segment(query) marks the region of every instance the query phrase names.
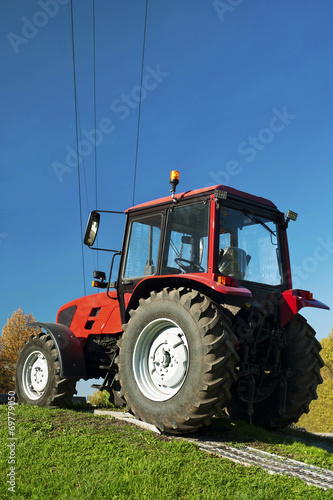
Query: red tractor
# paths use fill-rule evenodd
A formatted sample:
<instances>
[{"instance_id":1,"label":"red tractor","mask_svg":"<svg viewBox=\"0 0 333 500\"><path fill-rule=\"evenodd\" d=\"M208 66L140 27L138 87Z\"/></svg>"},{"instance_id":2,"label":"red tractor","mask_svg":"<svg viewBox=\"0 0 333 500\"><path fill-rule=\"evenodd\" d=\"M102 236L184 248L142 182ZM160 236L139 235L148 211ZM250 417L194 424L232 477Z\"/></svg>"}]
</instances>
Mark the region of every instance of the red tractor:
<instances>
[{"instance_id":1,"label":"red tractor","mask_svg":"<svg viewBox=\"0 0 333 500\"><path fill-rule=\"evenodd\" d=\"M111 400L116 405L125 405L139 419L153 424L164 432L177 433L192 432L207 423L224 409L234 419L244 419L268 428L280 428L297 421L316 397L316 388L322 381L320 370L323 365L319 352L321 348L314 331L298 312L302 307L330 308L315 300L310 292L292 288L286 229L290 219L296 219L297 214L289 211L286 218L271 201L220 185L175 195L179 174L175 171L171 172L172 196L128 208L122 251L114 251L108 280L103 272L94 271L94 285L107 291L77 299L61 307L55 323L35 323L43 330L25 344L19 356L16 372L16 391L20 402L33 405L69 407L79 379L104 378L98 389L109 391ZM90 215L84 241L90 247L94 244L102 211L95 210ZM115 255L120 259L117 282L110 283Z\"/></svg>"}]
</instances>

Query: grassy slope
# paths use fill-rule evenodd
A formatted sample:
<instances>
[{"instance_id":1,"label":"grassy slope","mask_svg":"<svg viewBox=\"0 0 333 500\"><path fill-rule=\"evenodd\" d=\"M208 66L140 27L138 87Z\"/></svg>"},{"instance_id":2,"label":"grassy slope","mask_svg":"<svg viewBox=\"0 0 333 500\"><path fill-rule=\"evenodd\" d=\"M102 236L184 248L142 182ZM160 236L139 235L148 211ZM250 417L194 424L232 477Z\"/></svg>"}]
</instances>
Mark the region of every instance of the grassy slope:
<instances>
[{"instance_id":1,"label":"grassy slope","mask_svg":"<svg viewBox=\"0 0 333 500\"><path fill-rule=\"evenodd\" d=\"M0 498L39 499L134 499L213 499L294 499L320 499L333 498L333 490L327 491L305 485L302 481L285 476L271 475L256 467L245 467L198 450L193 444L178 440L170 440L121 422L79 411L71 411L22 406L16 407L15 435L16 439L16 484L15 495L7 490L6 475L9 471L8 450L7 406L1 406L0 411L0 434L1 438L0 467L1 472ZM233 424L227 420L217 419L208 431L220 439L232 441L235 446L243 443L333 470L333 459L331 454L319 447L299 442L305 436L299 431L288 431L288 435L269 432L240 423Z\"/></svg>"}]
</instances>

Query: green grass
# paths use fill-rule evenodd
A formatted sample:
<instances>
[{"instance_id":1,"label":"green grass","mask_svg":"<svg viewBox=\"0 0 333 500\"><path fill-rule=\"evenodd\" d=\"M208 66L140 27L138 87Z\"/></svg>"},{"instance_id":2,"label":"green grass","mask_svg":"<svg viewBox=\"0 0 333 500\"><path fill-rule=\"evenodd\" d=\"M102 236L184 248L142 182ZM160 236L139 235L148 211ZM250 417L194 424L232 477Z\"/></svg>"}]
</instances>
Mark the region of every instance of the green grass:
<instances>
[{"instance_id":1,"label":"green grass","mask_svg":"<svg viewBox=\"0 0 333 500\"><path fill-rule=\"evenodd\" d=\"M333 490L326 491L307 485L300 480L286 476L271 475L257 467L245 467L199 450L194 444L157 435L125 423L79 410L60 410L16 405L15 437L16 437L15 494L7 490L6 475L9 471L8 459L9 453L8 443L7 406L0 406L0 434L1 438L0 467L1 472L0 499L84 499L171 499L256 499L333 499ZM327 468L333 469L332 455L320 447L321 440L308 444L301 442L305 435L299 431L290 430L286 433L273 433L241 423L232 423L223 419L214 419L213 425L202 433L212 432L219 439L228 441L236 446L246 444Z\"/></svg>"}]
</instances>

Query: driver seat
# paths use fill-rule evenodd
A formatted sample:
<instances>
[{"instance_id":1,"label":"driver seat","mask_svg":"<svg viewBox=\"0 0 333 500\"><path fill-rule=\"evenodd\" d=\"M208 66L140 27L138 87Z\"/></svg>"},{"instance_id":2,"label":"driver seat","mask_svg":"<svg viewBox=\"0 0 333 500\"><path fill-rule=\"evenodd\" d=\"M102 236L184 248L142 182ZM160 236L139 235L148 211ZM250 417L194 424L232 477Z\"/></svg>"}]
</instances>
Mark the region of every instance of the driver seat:
<instances>
[{"instance_id":1,"label":"driver seat","mask_svg":"<svg viewBox=\"0 0 333 500\"><path fill-rule=\"evenodd\" d=\"M249 260L246 253L243 249L236 247L229 246L219 250L218 266L219 272L224 275L233 277L240 280L244 279L247 267Z\"/></svg>"}]
</instances>

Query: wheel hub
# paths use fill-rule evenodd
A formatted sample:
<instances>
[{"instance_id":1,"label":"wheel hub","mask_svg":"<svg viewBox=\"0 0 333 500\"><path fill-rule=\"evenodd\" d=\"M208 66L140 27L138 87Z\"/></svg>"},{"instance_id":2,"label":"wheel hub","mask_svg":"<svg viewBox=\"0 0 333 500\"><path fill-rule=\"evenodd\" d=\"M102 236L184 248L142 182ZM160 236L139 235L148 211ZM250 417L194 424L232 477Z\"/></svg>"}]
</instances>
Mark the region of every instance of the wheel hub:
<instances>
[{"instance_id":1,"label":"wheel hub","mask_svg":"<svg viewBox=\"0 0 333 500\"><path fill-rule=\"evenodd\" d=\"M45 365L45 358L41 358L40 356L34 364L31 370L31 378L33 385L33 387L40 391L44 389L47 381L47 372L45 378L45 369L47 368Z\"/></svg>"},{"instance_id":2,"label":"wheel hub","mask_svg":"<svg viewBox=\"0 0 333 500\"><path fill-rule=\"evenodd\" d=\"M170 365L171 359L169 352L165 350L164 346L160 346L157 350L155 354L155 360L152 362L157 366L155 367L160 366L164 368L166 368ZM152 355L152 359L154 359L153 357Z\"/></svg>"},{"instance_id":3,"label":"wheel hub","mask_svg":"<svg viewBox=\"0 0 333 500\"><path fill-rule=\"evenodd\" d=\"M187 362L187 351L183 342L181 335L173 331L175 329L168 328L157 336L150 349L149 362L148 366L151 377L156 384L171 388L178 385L184 376L184 367L186 370Z\"/></svg>"},{"instance_id":4,"label":"wheel hub","mask_svg":"<svg viewBox=\"0 0 333 500\"><path fill-rule=\"evenodd\" d=\"M47 361L43 353L39 351L34 351L29 355L24 364L22 376L23 380L23 387L25 392L30 399L36 400L40 398L43 394L45 390L48 380L48 366Z\"/></svg>"},{"instance_id":5,"label":"wheel hub","mask_svg":"<svg viewBox=\"0 0 333 500\"><path fill-rule=\"evenodd\" d=\"M188 347L185 335L179 326L170 320L166 319L158 319L148 324L141 333L136 343L133 358L133 371L138 385L142 393L150 399L157 401L163 401L169 399L178 392L185 381L188 369Z\"/></svg>"}]
</instances>

